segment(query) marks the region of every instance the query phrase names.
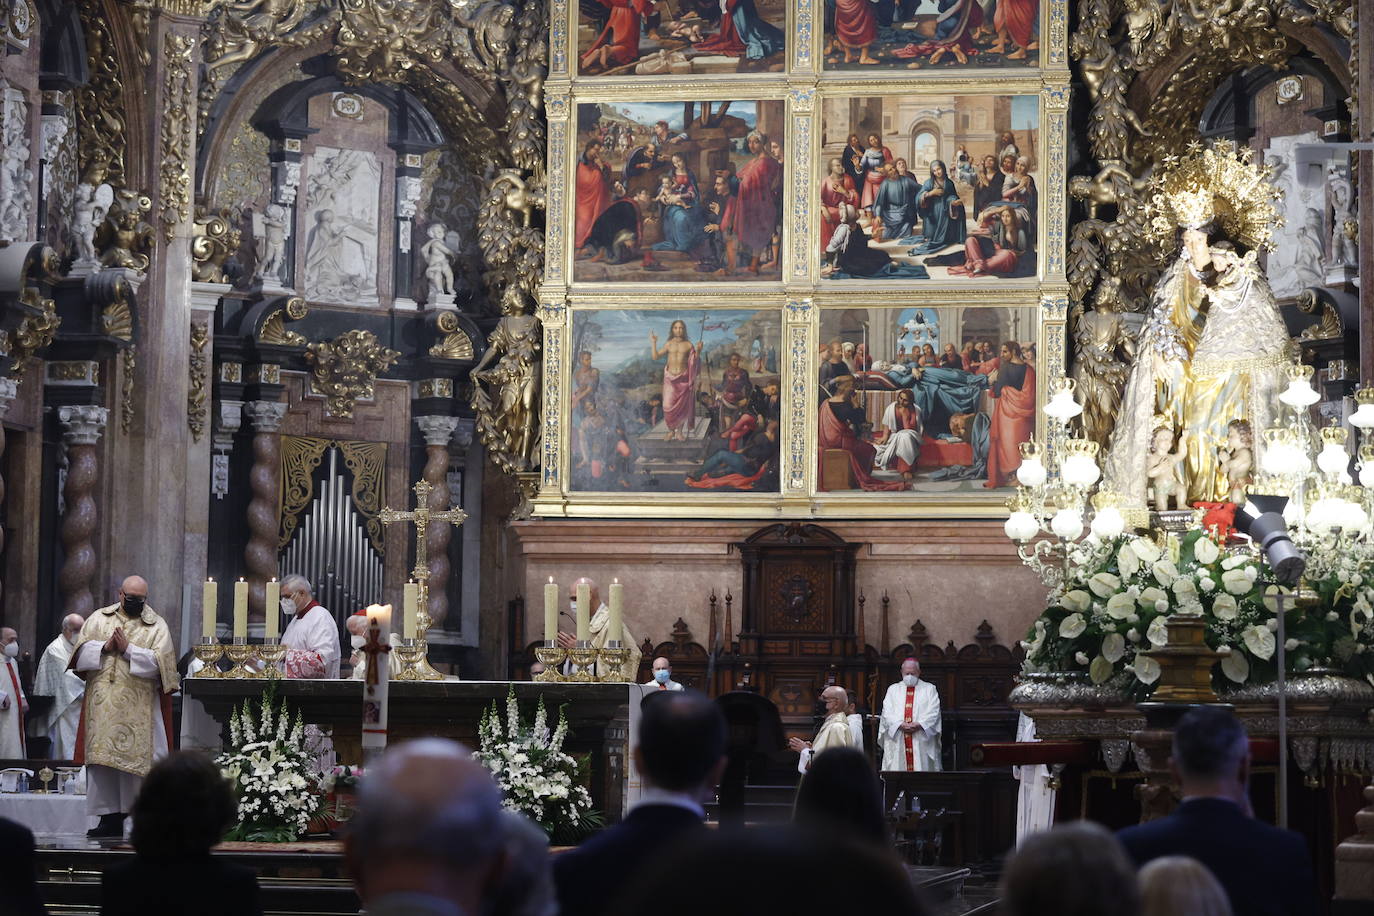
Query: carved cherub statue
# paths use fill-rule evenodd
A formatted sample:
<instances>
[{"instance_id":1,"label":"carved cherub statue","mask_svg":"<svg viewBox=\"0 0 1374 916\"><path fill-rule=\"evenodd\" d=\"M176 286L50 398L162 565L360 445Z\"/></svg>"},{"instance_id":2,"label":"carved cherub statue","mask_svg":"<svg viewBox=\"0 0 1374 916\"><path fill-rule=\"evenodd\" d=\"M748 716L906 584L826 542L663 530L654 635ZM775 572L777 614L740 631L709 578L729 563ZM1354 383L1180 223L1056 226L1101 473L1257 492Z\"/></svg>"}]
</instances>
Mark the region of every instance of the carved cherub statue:
<instances>
[{"instance_id":1,"label":"carved cherub statue","mask_svg":"<svg viewBox=\"0 0 1374 916\"><path fill-rule=\"evenodd\" d=\"M429 284L429 300L431 304L439 295L452 295L454 291L454 274L450 260L457 255L446 243L447 230L443 223L436 222L429 225L426 231L429 240L420 247L420 253L426 263L426 274Z\"/></svg>"},{"instance_id":2,"label":"carved cherub statue","mask_svg":"<svg viewBox=\"0 0 1374 916\"><path fill-rule=\"evenodd\" d=\"M118 202L99 229L95 242L100 254L100 265L107 267L127 268L140 272L146 271L150 261L149 254L155 241L155 231L144 219L144 213L151 207L148 199L130 192L122 191Z\"/></svg>"},{"instance_id":3,"label":"carved cherub statue","mask_svg":"<svg viewBox=\"0 0 1374 916\"><path fill-rule=\"evenodd\" d=\"M1253 453L1253 430L1249 421L1242 419L1234 419L1228 425L1227 446L1220 451L1219 458L1221 469L1226 476L1229 498L1231 502L1241 505L1245 503L1247 488L1252 481L1254 464Z\"/></svg>"},{"instance_id":4,"label":"carved cherub statue","mask_svg":"<svg viewBox=\"0 0 1374 916\"><path fill-rule=\"evenodd\" d=\"M89 163L80 183L75 188L73 200L73 214L70 228L75 246L75 257L78 264L92 266L98 263L94 241L95 234L103 222L113 200L113 190L106 181L107 163L102 159L96 158Z\"/></svg>"},{"instance_id":5,"label":"carved cherub statue","mask_svg":"<svg viewBox=\"0 0 1374 916\"><path fill-rule=\"evenodd\" d=\"M1171 500L1175 509L1185 509L1186 489L1182 472L1183 452L1173 452L1176 439L1173 427L1162 418L1156 418L1147 465L1147 475L1150 485L1152 501L1157 512L1169 510Z\"/></svg>"},{"instance_id":6,"label":"carved cherub statue","mask_svg":"<svg viewBox=\"0 0 1374 916\"><path fill-rule=\"evenodd\" d=\"M288 215L285 207L275 202L266 206L260 220L257 237L259 263L256 276L261 279L281 282L281 272L285 264L285 245Z\"/></svg>"}]
</instances>

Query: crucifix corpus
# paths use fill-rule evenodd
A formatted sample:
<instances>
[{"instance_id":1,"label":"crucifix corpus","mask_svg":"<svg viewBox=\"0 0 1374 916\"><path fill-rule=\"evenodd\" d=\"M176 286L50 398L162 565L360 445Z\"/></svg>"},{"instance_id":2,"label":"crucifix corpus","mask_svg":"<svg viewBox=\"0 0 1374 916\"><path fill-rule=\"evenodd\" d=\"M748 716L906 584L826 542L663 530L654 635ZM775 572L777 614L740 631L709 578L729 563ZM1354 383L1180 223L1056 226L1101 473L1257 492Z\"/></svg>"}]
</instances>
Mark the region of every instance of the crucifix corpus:
<instances>
[{"instance_id":1,"label":"crucifix corpus","mask_svg":"<svg viewBox=\"0 0 1374 916\"><path fill-rule=\"evenodd\" d=\"M409 665L397 678L404 679L442 680L443 676L430 665L427 656L427 632L432 622L428 612L428 582L430 571L427 561L427 529L431 523L461 525L468 515L460 509L432 510L428 505L430 494L434 488L428 481L421 479L413 486L416 502L413 511L398 511L384 506L377 517L385 526L397 522L409 522L414 524L416 537L416 557L411 576L418 586L415 639L407 641L404 659Z\"/></svg>"}]
</instances>

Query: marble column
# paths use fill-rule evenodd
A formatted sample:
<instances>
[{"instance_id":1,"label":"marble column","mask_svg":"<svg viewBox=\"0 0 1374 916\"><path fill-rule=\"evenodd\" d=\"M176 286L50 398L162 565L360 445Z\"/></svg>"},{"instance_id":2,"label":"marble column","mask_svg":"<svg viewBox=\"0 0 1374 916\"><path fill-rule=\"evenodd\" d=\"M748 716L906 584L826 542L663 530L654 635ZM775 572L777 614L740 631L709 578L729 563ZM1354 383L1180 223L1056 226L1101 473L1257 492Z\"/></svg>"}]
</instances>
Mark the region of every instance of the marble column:
<instances>
[{"instance_id":1,"label":"marble column","mask_svg":"<svg viewBox=\"0 0 1374 916\"><path fill-rule=\"evenodd\" d=\"M97 506L93 494L99 473L96 445L108 419L108 410L103 407L84 405L59 407L58 418L68 450L68 465L64 493L65 508L60 535L64 550L64 559L58 581L63 616L74 612L87 618L96 607L91 589L97 561L93 540L98 524Z\"/></svg>"},{"instance_id":2,"label":"marble column","mask_svg":"<svg viewBox=\"0 0 1374 916\"><path fill-rule=\"evenodd\" d=\"M280 427L289 405L283 402L254 401L246 403L243 409L253 426L253 462L250 472L251 499L247 509L247 519L250 535L245 551L245 562L250 588L250 619L263 620L265 584L267 580L278 575L278 554L280 455Z\"/></svg>"},{"instance_id":3,"label":"marble column","mask_svg":"<svg viewBox=\"0 0 1374 916\"><path fill-rule=\"evenodd\" d=\"M2 421L17 393L18 382L10 378L0 378L0 421ZM3 459L6 442L6 434L2 422L0 422L0 460ZM3 507L6 493L6 484L2 473L0 473L0 507ZM4 528L0 525L0 551L3 551L4 543ZM3 596L3 587L0 583L0 596ZM0 464L0 472L4 465Z\"/></svg>"},{"instance_id":4,"label":"marble column","mask_svg":"<svg viewBox=\"0 0 1374 916\"><path fill-rule=\"evenodd\" d=\"M450 509L450 491L448 485L448 475L450 460L448 443L460 421L459 417L443 416L418 416L414 418L426 441L426 463L421 476L432 486L428 501L428 508L434 511L444 511ZM448 612L448 599L447 586L450 575L448 549L452 534L452 526L447 524L433 524L427 529L426 562L430 570L430 584L427 611L435 628L441 628Z\"/></svg>"}]
</instances>

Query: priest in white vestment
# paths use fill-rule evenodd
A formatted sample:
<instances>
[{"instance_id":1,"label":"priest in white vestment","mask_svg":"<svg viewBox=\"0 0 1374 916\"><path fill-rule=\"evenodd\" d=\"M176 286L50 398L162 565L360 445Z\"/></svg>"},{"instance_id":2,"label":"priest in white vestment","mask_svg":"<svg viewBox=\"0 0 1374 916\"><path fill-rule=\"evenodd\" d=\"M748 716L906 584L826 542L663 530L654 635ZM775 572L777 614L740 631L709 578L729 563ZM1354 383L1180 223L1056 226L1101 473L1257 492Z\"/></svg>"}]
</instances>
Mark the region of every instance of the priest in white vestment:
<instances>
[{"instance_id":1,"label":"priest in white vestment","mask_svg":"<svg viewBox=\"0 0 1374 916\"><path fill-rule=\"evenodd\" d=\"M50 758L62 760L74 759L85 685L80 676L70 670L70 662L85 621L79 614L70 614L64 618L61 632L45 649L36 669L33 690L34 695L52 697L53 703L46 716L41 731L51 739Z\"/></svg>"},{"instance_id":2,"label":"priest in white vestment","mask_svg":"<svg viewBox=\"0 0 1374 916\"><path fill-rule=\"evenodd\" d=\"M798 771L805 776L816 754L837 747L855 747L853 732L850 727L847 711L849 701L847 691L841 687L833 685L821 692L826 716L815 738L810 743L794 736L789 741L789 748L799 753Z\"/></svg>"},{"instance_id":3,"label":"priest in white vestment","mask_svg":"<svg viewBox=\"0 0 1374 916\"><path fill-rule=\"evenodd\" d=\"M126 577L119 591L120 603L97 609L84 624L72 661L72 667L86 682L83 722L82 755L77 761L86 764L88 785L87 812L101 817L99 825L87 834L92 837L119 837L144 777L155 761L166 755L170 746L170 694L180 689L175 655L166 622L146 604L148 585L140 576Z\"/></svg>"},{"instance_id":4,"label":"priest in white vestment","mask_svg":"<svg viewBox=\"0 0 1374 916\"><path fill-rule=\"evenodd\" d=\"M680 691L684 689L682 684L672 679L671 674L671 662L665 657L659 657L652 660L652 679L641 686L652 689L663 691Z\"/></svg>"},{"instance_id":5,"label":"priest in white vestment","mask_svg":"<svg viewBox=\"0 0 1374 916\"><path fill-rule=\"evenodd\" d=\"M915 658L908 658L901 665L902 680L888 688L884 700L880 721L884 771L941 771L941 719L939 694L935 685L920 680L920 664Z\"/></svg>"},{"instance_id":6,"label":"priest in white vestment","mask_svg":"<svg viewBox=\"0 0 1374 916\"><path fill-rule=\"evenodd\" d=\"M594 580L584 577L575 580L569 593L574 596L570 604L572 614L575 620L577 609L575 597L579 586L585 584L589 589L590 604L597 609L590 618L590 645L598 650L604 648L611 637L609 632L610 610L600 599L599 587ZM619 637L623 647L629 651L629 656L622 669L631 681L637 677L642 653L622 617L622 632ZM570 649L576 645L576 636L561 631L558 636L559 645ZM564 662L564 674L571 673L570 662ZM599 664L593 668L599 674Z\"/></svg>"},{"instance_id":7,"label":"priest in white vestment","mask_svg":"<svg viewBox=\"0 0 1374 916\"><path fill-rule=\"evenodd\" d=\"M18 634L13 628L0 628L0 721L0 759L23 759L27 756L24 732L24 716L27 711L28 703L21 686L17 661L19 651Z\"/></svg>"},{"instance_id":8,"label":"priest in white vestment","mask_svg":"<svg viewBox=\"0 0 1374 916\"><path fill-rule=\"evenodd\" d=\"M1014 777L1020 782L1017 811L1016 840L1017 846L1028 836L1053 826L1056 795L1049 767L1042 764L1030 765L1025 764L1012 767ZM1034 742L1038 740L1033 719L1022 712L1018 720L1016 742Z\"/></svg>"},{"instance_id":9,"label":"priest in white vestment","mask_svg":"<svg viewBox=\"0 0 1374 916\"><path fill-rule=\"evenodd\" d=\"M350 635L350 663L352 667L350 680L365 680L369 655L363 650L366 645L369 622L365 611L359 611L347 619L344 626ZM400 663L398 655L391 655L392 660L388 666L388 677L392 680L396 679ZM401 646L402 637L394 631L390 633L389 642L393 650Z\"/></svg>"},{"instance_id":10,"label":"priest in white vestment","mask_svg":"<svg viewBox=\"0 0 1374 916\"><path fill-rule=\"evenodd\" d=\"M288 649L284 660L286 677L301 679L339 678L341 651L338 628L332 614L314 599L309 581L299 574L284 576L281 582L281 612L290 618L280 642ZM276 609L267 609L267 613L274 613Z\"/></svg>"}]
</instances>

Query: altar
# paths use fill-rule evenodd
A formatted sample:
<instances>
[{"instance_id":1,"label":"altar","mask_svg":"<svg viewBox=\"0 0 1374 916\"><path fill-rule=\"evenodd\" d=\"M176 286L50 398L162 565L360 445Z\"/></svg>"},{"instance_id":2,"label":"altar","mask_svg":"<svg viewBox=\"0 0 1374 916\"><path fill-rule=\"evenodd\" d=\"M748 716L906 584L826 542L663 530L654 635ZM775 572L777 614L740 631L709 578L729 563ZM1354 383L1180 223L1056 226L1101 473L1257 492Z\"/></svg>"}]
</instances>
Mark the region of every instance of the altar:
<instances>
[{"instance_id":1,"label":"altar","mask_svg":"<svg viewBox=\"0 0 1374 916\"><path fill-rule=\"evenodd\" d=\"M495 702L502 710L512 688L525 715L530 715L541 696L553 722L561 707L566 707L570 731L564 748L585 763L592 801L610 823L618 820L638 792L638 781L633 776L629 750L634 741L642 687L624 683L548 683L446 680L442 681L392 681L390 685L388 738L392 743L425 736L449 737L475 749L479 744L478 728L483 713ZM299 710L307 724L330 729L339 764L361 764L362 681L343 679L280 679L273 682L278 697L285 698L292 710ZM257 701L269 682L257 679L215 679L189 678L182 682L185 695L202 703L207 714L217 722L227 745L230 714L246 700Z\"/></svg>"}]
</instances>

